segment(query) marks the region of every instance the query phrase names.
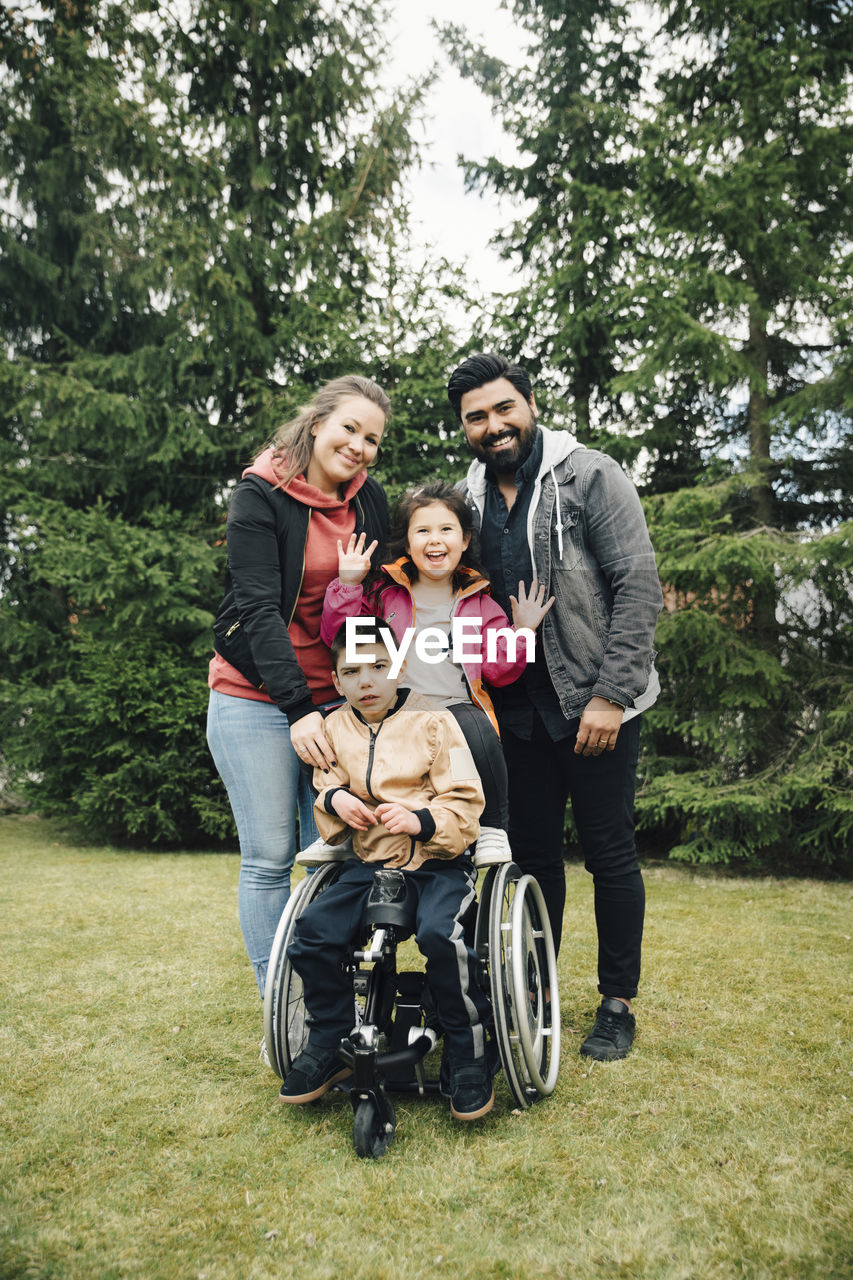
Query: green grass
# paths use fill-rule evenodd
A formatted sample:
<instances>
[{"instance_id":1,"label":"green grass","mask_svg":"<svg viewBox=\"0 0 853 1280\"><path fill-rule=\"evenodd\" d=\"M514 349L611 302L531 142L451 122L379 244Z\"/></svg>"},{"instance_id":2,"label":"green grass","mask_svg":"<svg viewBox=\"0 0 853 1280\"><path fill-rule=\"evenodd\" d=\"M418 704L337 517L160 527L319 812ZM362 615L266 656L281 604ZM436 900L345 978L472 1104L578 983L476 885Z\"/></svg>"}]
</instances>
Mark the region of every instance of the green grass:
<instances>
[{"instance_id":1,"label":"green grass","mask_svg":"<svg viewBox=\"0 0 853 1280\"><path fill-rule=\"evenodd\" d=\"M500 1076L495 1112L479 1125L458 1126L441 1100L399 1097L397 1138L384 1161L359 1161L352 1148L350 1105L338 1094L317 1106L285 1111L277 1101L277 1080L256 1060L262 1014L236 920L237 857L228 855L145 855L69 845L37 818L0 817L3 958L0 1277L139 1278L185 1280L466 1277L823 1278L851 1276L850 1061L851 885L788 879L735 879L658 864L647 869L648 904L644 975L636 1050L625 1062L590 1067L576 1052L596 1003L590 880L571 866L561 977L565 1055L556 1095L523 1114L515 1114Z\"/></svg>"}]
</instances>

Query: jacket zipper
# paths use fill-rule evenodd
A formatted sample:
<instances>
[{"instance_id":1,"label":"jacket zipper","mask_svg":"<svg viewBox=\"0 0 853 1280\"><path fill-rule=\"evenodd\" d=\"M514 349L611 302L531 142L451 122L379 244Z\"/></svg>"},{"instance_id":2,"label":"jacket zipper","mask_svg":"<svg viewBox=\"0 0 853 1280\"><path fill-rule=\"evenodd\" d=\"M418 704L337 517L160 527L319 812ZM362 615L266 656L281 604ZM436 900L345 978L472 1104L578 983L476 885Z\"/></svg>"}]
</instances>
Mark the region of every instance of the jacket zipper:
<instances>
[{"instance_id":1,"label":"jacket zipper","mask_svg":"<svg viewBox=\"0 0 853 1280\"><path fill-rule=\"evenodd\" d=\"M374 760L375 745L379 730L381 727L381 721L378 729L374 732L368 724L368 730L370 737L370 741L368 759L365 781L365 789L368 795L375 801L379 802L379 798L374 795L371 789L371 777Z\"/></svg>"},{"instance_id":2,"label":"jacket zipper","mask_svg":"<svg viewBox=\"0 0 853 1280\"><path fill-rule=\"evenodd\" d=\"M299 582L296 595L294 599L294 605L287 623L288 629L292 622L298 602L305 571L306 563L306 550L312 509L308 507L308 522L306 525L306 533L302 553L302 563Z\"/></svg>"},{"instance_id":3,"label":"jacket zipper","mask_svg":"<svg viewBox=\"0 0 853 1280\"><path fill-rule=\"evenodd\" d=\"M471 702L484 712L491 724L491 718L488 711L480 699L475 693L463 667L461 667L463 677ZM451 627L453 619L456 615L458 605L469 595L482 588L473 585L458 593L454 600L451 611ZM412 613L412 627L416 625L416 604L413 593L409 590Z\"/></svg>"},{"instance_id":4,"label":"jacket zipper","mask_svg":"<svg viewBox=\"0 0 853 1280\"><path fill-rule=\"evenodd\" d=\"M370 737L370 741L365 781L365 789L367 793L374 801L379 802L379 798L375 796L371 789L370 784L374 758L376 739L381 728L383 722L381 722L375 732L367 725ZM410 841L409 856L404 866L408 865L414 857L416 845L416 837L411 836Z\"/></svg>"}]
</instances>

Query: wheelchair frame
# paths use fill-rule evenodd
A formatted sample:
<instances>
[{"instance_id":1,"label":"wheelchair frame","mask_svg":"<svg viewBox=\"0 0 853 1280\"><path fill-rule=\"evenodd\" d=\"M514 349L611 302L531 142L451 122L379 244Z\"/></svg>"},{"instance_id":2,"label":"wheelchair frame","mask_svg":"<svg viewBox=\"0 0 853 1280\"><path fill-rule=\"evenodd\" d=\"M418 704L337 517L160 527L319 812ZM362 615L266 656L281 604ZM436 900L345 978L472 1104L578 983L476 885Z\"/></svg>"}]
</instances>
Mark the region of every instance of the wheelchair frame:
<instances>
[{"instance_id":1,"label":"wheelchair frame","mask_svg":"<svg viewBox=\"0 0 853 1280\"><path fill-rule=\"evenodd\" d=\"M482 986L491 998L495 1042L514 1103L523 1108L553 1091L560 1067L560 1020L555 953L547 913L539 884L510 861L486 869L478 900L473 944L480 962ZM355 1027L339 1048L340 1057L352 1067L354 1074L334 1087L348 1091L354 1112L353 1139L357 1155L376 1158L384 1154L393 1139L396 1119L387 1090L424 1093L438 1091L439 1083L425 1079L424 1060L441 1034L415 980L425 977L420 971L398 973L396 962L400 923L392 910L385 925L374 915L375 931L364 949L353 948L347 965L353 981ZM338 878L343 862L323 863L301 881L288 900L273 942L265 987L263 1028L271 1068L282 1080L308 1039L301 979L288 961L287 952L299 915Z\"/></svg>"}]
</instances>

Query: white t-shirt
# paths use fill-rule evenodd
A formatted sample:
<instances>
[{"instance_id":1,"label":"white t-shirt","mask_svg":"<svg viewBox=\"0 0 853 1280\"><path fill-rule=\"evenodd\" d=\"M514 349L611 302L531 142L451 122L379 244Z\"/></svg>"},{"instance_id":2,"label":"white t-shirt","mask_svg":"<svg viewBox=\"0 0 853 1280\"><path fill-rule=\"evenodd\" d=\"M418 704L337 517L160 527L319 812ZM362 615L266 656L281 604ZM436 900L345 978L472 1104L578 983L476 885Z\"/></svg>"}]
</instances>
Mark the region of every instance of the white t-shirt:
<instances>
[{"instance_id":1,"label":"white t-shirt","mask_svg":"<svg viewBox=\"0 0 853 1280\"><path fill-rule=\"evenodd\" d=\"M402 684L429 699L437 707L447 707L453 704L471 700L462 667L453 663L450 657L450 642L451 617L455 596L449 585L417 582L413 587L415 636L406 654L406 671ZM416 654L417 635L428 628L438 628L445 637L444 651L447 656L440 661L425 662ZM436 652L438 645L431 645L430 652Z\"/></svg>"}]
</instances>

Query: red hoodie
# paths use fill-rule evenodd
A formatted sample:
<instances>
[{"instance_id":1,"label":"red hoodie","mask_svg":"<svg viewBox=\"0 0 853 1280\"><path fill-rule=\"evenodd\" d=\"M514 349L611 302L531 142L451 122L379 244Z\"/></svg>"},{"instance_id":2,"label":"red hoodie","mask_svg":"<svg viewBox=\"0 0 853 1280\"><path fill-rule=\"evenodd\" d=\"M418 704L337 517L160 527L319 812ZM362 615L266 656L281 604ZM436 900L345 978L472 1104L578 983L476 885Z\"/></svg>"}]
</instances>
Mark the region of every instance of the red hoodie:
<instances>
[{"instance_id":1,"label":"red hoodie","mask_svg":"<svg viewBox=\"0 0 853 1280\"><path fill-rule=\"evenodd\" d=\"M338 574L337 540L345 546L355 527L356 518L352 500L367 478L367 471L361 471L346 484L343 499L324 494L301 475L294 476L283 489L287 494L311 509L304 555L302 580L297 605L288 630L298 663L306 678L316 706L339 698L331 680L331 654L320 638L320 624L326 587ZM214 655L210 665L208 682L211 688L228 695L270 702L268 694L255 688L233 667L218 655ZM272 485L281 486L282 464L274 461L272 448L267 448L242 475L258 475ZM294 557L301 552L295 547Z\"/></svg>"}]
</instances>

